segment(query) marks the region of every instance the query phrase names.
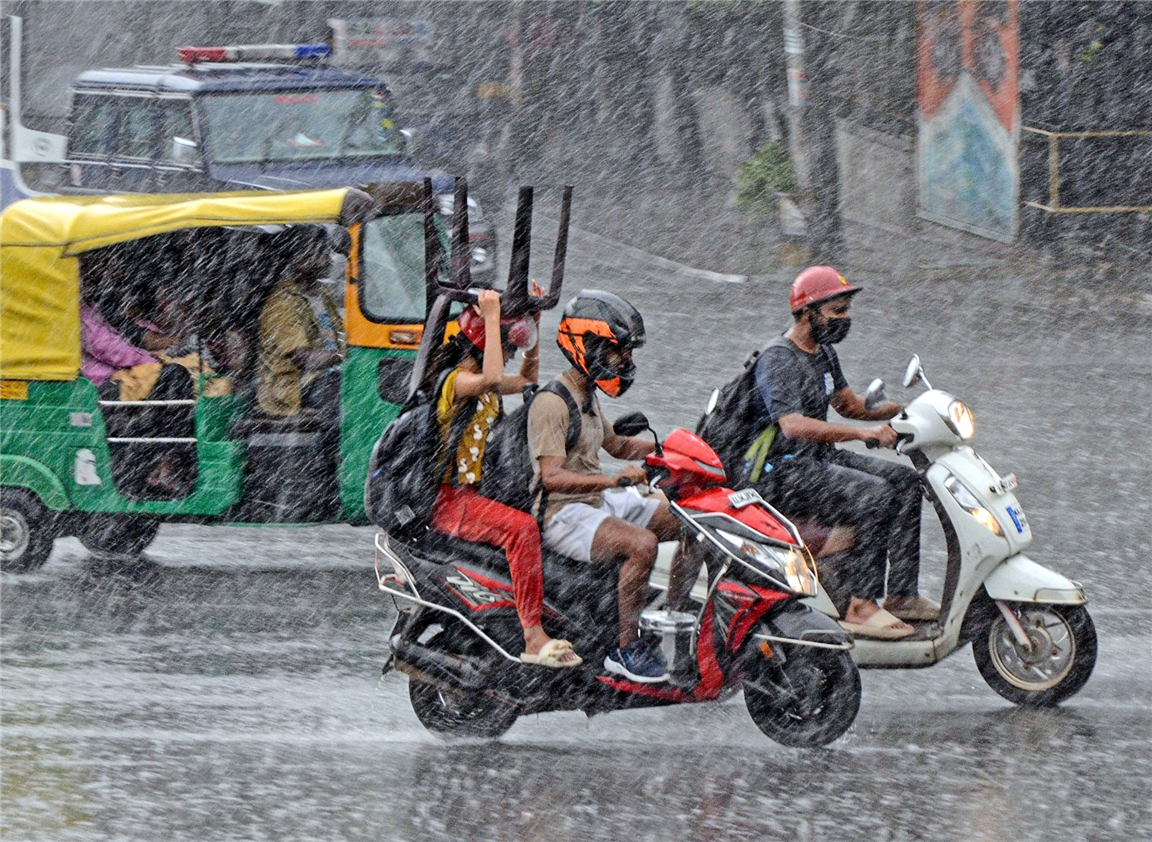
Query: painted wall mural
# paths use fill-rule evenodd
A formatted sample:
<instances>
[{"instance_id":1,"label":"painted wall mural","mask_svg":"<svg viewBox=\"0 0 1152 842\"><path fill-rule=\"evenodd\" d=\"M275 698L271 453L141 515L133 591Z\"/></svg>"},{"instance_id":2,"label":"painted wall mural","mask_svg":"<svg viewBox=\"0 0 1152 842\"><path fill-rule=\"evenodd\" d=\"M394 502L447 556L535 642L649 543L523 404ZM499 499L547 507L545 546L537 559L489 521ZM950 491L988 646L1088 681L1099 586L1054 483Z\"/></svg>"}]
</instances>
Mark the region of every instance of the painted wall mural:
<instances>
[{"instance_id":1,"label":"painted wall mural","mask_svg":"<svg viewBox=\"0 0 1152 842\"><path fill-rule=\"evenodd\" d=\"M918 215L929 220L1009 243L1017 236L1019 175L1017 151L1019 132L1018 67L1019 50L1017 0L932 0L920 3L918 14L918 128L917 161Z\"/></svg>"}]
</instances>

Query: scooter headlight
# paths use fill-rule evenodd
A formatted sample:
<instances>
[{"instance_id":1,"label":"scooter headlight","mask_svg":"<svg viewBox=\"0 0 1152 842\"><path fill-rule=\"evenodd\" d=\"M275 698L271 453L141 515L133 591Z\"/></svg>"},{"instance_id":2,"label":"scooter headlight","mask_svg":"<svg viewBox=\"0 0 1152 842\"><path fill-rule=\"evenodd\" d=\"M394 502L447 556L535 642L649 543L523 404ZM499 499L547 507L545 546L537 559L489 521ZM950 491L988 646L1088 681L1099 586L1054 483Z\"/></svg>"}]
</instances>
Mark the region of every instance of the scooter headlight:
<instances>
[{"instance_id":1,"label":"scooter headlight","mask_svg":"<svg viewBox=\"0 0 1152 842\"><path fill-rule=\"evenodd\" d=\"M992 513L984 507L972 492L955 476L951 476L944 482L944 486L958 503L979 523L998 536L1003 536L1002 528Z\"/></svg>"},{"instance_id":2,"label":"scooter headlight","mask_svg":"<svg viewBox=\"0 0 1152 842\"><path fill-rule=\"evenodd\" d=\"M776 574L776 578L782 578L791 590L804 596L815 596L817 591L817 578L802 550L795 548L784 548L760 543L717 529L718 534L734 548L736 555L754 567L763 567L766 573L771 572Z\"/></svg>"},{"instance_id":3,"label":"scooter headlight","mask_svg":"<svg viewBox=\"0 0 1152 842\"><path fill-rule=\"evenodd\" d=\"M974 434L974 418L972 412L965 404L958 400L953 400L948 406L947 410L948 416L945 420L951 430L959 436L962 440L966 441L972 438Z\"/></svg>"}]
</instances>

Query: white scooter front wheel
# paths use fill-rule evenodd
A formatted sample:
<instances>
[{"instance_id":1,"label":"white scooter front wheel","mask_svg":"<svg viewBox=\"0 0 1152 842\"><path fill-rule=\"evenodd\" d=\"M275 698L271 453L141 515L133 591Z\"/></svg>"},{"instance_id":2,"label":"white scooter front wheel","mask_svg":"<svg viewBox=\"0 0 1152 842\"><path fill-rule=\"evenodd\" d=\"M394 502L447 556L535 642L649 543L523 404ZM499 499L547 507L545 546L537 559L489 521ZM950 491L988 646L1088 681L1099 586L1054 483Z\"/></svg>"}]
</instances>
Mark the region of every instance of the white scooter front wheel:
<instances>
[{"instance_id":1,"label":"white scooter front wheel","mask_svg":"<svg viewBox=\"0 0 1152 842\"><path fill-rule=\"evenodd\" d=\"M1072 696L1084 686L1093 671L1097 652L1097 637L1091 618L1084 606L1016 603L1010 606L1029 642L1028 648L1022 645L1005 616L996 616L984 632L973 640L973 652L977 667L988 685L1000 695L1013 703L1030 707L1053 706Z\"/></svg>"}]
</instances>

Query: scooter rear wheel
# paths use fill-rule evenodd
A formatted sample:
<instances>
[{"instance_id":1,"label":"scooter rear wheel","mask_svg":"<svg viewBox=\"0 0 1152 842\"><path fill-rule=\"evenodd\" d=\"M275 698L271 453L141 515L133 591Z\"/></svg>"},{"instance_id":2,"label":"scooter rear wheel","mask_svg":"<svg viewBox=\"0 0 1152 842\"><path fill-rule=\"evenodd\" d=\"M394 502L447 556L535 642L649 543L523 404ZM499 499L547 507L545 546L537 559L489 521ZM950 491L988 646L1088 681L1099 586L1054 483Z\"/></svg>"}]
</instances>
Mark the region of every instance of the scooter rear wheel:
<instances>
[{"instance_id":1,"label":"scooter rear wheel","mask_svg":"<svg viewBox=\"0 0 1152 842\"><path fill-rule=\"evenodd\" d=\"M420 721L429 731L446 736L492 739L498 738L512 726L518 717L519 711L515 706L509 705L481 692L446 688L414 677L409 677L409 696L413 710Z\"/></svg>"},{"instance_id":2,"label":"scooter rear wheel","mask_svg":"<svg viewBox=\"0 0 1152 842\"><path fill-rule=\"evenodd\" d=\"M858 712L862 693L859 672L849 652L845 652L791 645L783 647L786 660L782 660L779 653L769 660L757 652L750 656L744 679L745 704L750 715L762 732L775 741L790 747L806 748L827 745L842 736L852 724Z\"/></svg>"},{"instance_id":3,"label":"scooter rear wheel","mask_svg":"<svg viewBox=\"0 0 1152 842\"><path fill-rule=\"evenodd\" d=\"M1096 632L1088 611L1082 606L1025 604L1015 606L1016 613L1031 645L1030 651L1023 650L1002 614L995 616L985 632L973 641L973 653L977 667L988 685L1002 697L1018 705L1033 707L1053 706L1077 693L1087 682L1094 668L1097 652Z\"/></svg>"}]
</instances>

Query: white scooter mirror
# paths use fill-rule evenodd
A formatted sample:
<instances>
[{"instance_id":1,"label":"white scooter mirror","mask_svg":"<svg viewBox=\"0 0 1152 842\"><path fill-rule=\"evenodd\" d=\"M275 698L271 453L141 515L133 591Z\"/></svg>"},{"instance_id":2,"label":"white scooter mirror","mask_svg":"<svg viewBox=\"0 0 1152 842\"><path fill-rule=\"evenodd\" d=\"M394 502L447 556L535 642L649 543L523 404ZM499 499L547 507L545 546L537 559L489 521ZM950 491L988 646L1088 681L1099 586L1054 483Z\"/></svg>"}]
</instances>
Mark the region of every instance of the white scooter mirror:
<instances>
[{"instance_id":1,"label":"white scooter mirror","mask_svg":"<svg viewBox=\"0 0 1152 842\"><path fill-rule=\"evenodd\" d=\"M927 388L932 389L926 380L919 356L914 354L907 366L903 379L903 387L909 388L922 381Z\"/></svg>"},{"instance_id":2,"label":"white scooter mirror","mask_svg":"<svg viewBox=\"0 0 1152 842\"><path fill-rule=\"evenodd\" d=\"M865 409L870 412L889 400L886 390L885 382L881 379L877 378L870 383L866 392L864 401Z\"/></svg>"}]
</instances>

